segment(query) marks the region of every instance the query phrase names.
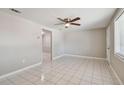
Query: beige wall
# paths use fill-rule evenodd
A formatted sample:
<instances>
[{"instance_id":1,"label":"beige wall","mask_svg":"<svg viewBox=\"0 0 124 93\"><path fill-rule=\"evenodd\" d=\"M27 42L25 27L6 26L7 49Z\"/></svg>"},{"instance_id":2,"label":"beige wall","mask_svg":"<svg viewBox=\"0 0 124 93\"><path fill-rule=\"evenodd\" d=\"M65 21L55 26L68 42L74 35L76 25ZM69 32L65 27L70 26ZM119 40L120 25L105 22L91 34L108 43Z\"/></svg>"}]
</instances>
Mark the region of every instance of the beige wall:
<instances>
[{"instance_id":1,"label":"beige wall","mask_svg":"<svg viewBox=\"0 0 124 93\"><path fill-rule=\"evenodd\" d=\"M53 40L52 46L52 50L53 50L52 54L54 58L58 56L60 56L64 54L64 35L63 31L55 30L51 30L52 32L52 42Z\"/></svg>"},{"instance_id":2,"label":"beige wall","mask_svg":"<svg viewBox=\"0 0 124 93\"><path fill-rule=\"evenodd\" d=\"M95 30L78 31L67 31L66 30L64 39L65 45L64 49L65 54L70 54L77 55L86 56L93 57L106 58L106 33L105 29L97 29Z\"/></svg>"},{"instance_id":3,"label":"beige wall","mask_svg":"<svg viewBox=\"0 0 124 93\"><path fill-rule=\"evenodd\" d=\"M36 37L40 36L41 32L41 26L40 25L25 19L12 15L0 12L0 75L6 74L28 66L31 65L38 63L40 63L42 58L41 53L42 51L41 38L39 39Z\"/></svg>"},{"instance_id":4,"label":"beige wall","mask_svg":"<svg viewBox=\"0 0 124 93\"><path fill-rule=\"evenodd\" d=\"M111 57L110 55L111 59L111 62L110 63L120 78L123 83L124 83L124 62L123 62L118 58L120 57L115 56L114 53L114 20L118 17L122 10L120 9L119 8L117 12L116 10L116 13L111 22L109 25L110 29L110 47Z\"/></svg>"},{"instance_id":5,"label":"beige wall","mask_svg":"<svg viewBox=\"0 0 124 93\"><path fill-rule=\"evenodd\" d=\"M63 55L64 51L63 32L61 31L56 30L52 29L49 28L38 24L28 20L11 14L0 12L0 76L17 70L21 69L34 64L38 63L42 61L42 34L41 36L42 29L46 29L47 30L52 31L52 53L53 57L55 57Z\"/></svg>"}]
</instances>

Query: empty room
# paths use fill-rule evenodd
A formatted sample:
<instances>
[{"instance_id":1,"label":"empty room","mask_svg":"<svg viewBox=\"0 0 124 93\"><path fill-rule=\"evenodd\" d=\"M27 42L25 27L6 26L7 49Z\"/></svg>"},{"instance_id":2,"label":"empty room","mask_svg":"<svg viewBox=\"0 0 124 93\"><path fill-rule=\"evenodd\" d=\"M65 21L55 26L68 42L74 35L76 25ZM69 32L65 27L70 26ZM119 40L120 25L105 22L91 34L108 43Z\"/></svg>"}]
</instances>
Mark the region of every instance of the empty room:
<instances>
[{"instance_id":1,"label":"empty room","mask_svg":"<svg viewBox=\"0 0 124 93\"><path fill-rule=\"evenodd\" d=\"M0 8L0 85L123 85L124 83L124 31L124 9L122 8Z\"/></svg>"}]
</instances>

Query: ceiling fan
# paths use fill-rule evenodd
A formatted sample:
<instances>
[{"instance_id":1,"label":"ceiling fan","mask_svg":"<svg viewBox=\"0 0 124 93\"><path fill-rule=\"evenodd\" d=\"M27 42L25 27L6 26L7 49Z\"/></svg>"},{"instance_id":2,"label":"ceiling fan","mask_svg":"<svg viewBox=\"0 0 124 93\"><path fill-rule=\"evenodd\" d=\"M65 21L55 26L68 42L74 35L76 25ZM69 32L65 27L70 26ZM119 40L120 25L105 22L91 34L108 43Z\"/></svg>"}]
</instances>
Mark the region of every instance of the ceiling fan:
<instances>
[{"instance_id":1,"label":"ceiling fan","mask_svg":"<svg viewBox=\"0 0 124 93\"><path fill-rule=\"evenodd\" d=\"M64 24L65 26L65 28L67 28L71 25L80 26L82 24L76 23L73 22L80 20L80 17L77 17L73 19L69 18L63 18L65 19L60 18L56 18L61 21L63 22L61 23L56 24L54 25L59 25Z\"/></svg>"}]
</instances>

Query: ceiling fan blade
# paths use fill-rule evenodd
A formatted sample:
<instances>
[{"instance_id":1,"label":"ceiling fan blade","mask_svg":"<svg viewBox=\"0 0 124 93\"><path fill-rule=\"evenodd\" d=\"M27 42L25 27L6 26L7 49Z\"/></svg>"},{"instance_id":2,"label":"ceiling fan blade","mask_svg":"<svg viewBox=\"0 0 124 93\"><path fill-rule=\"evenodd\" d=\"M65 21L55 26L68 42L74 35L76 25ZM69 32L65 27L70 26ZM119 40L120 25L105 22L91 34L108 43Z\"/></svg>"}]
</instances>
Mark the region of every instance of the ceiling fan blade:
<instances>
[{"instance_id":1,"label":"ceiling fan blade","mask_svg":"<svg viewBox=\"0 0 124 93\"><path fill-rule=\"evenodd\" d=\"M66 23L56 23L58 24L53 24L56 25L61 25Z\"/></svg>"},{"instance_id":2,"label":"ceiling fan blade","mask_svg":"<svg viewBox=\"0 0 124 93\"><path fill-rule=\"evenodd\" d=\"M75 25L80 26L82 24L74 23L70 23L71 25Z\"/></svg>"},{"instance_id":3,"label":"ceiling fan blade","mask_svg":"<svg viewBox=\"0 0 124 93\"><path fill-rule=\"evenodd\" d=\"M81 19L78 17L75 18L68 22L73 22Z\"/></svg>"},{"instance_id":4,"label":"ceiling fan blade","mask_svg":"<svg viewBox=\"0 0 124 93\"><path fill-rule=\"evenodd\" d=\"M57 19L63 22L66 22L64 19L58 18Z\"/></svg>"}]
</instances>

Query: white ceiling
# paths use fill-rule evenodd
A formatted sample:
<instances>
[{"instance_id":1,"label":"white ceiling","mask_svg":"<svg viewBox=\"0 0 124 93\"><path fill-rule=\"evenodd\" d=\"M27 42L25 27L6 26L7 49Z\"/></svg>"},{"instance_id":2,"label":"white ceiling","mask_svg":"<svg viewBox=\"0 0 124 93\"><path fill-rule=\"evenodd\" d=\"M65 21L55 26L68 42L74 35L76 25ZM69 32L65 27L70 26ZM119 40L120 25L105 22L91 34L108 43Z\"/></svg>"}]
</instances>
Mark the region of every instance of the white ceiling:
<instances>
[{"instance_id":1,"label":"white ceiling","mask_svg":"<svg viewBox=\"0 0 124 93\"><path fill-rule=\"evenodd\" d=\"M45 26L47 26L51 28L62 30L77 30L90 29L103 28L107 26L111 19L116 9L114 8L18 8L16 9L22 12L21 14L16 14L17 15L33 21L41 24ZM69 17L71 18L80 17L81 19L81 20L76 22L78 23L78 22L82 25L80 27L78 26L70 26L68 29L64 28L64 25L53 25L60 22L61 21L57 20L58 17L63 18ZM0 9L1 10L6 12L13 13L15 14L15 13L10 11L10 10L6 8L7 9Z\"/></svg>"}]
</instances>

